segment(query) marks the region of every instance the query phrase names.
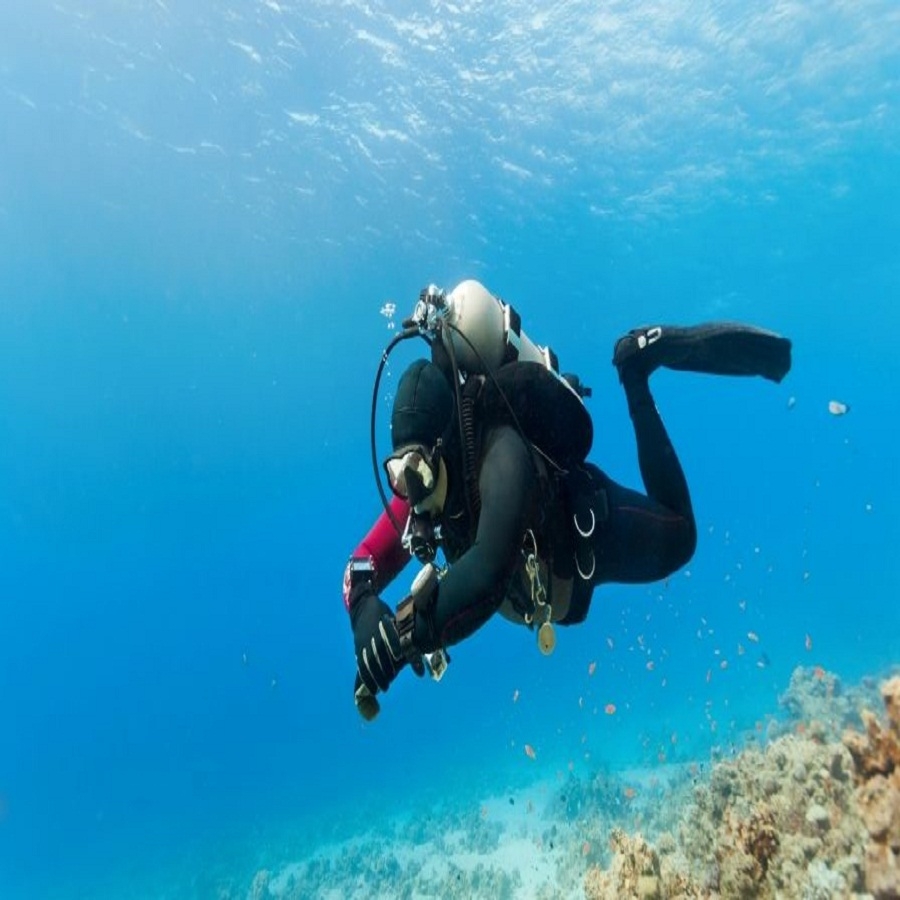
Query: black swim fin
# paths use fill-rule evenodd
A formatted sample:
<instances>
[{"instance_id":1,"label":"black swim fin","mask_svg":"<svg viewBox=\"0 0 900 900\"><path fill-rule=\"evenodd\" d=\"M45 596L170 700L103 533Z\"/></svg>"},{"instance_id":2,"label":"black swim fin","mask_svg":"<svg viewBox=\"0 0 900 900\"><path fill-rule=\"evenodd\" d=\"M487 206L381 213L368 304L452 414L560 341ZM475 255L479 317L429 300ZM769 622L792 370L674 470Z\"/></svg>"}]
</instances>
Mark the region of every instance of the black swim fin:
<instances>
[{"instance_id":1,"label":"black swim fin","mask_svg":"<svg viewBox=\"0 0 900 900\"><path fill-rule=\"evenodd\" d=\"M677 370L721 375L744 376L756 375L779 383L791 368L791 341L773 332L735 322L713 322L690 327L682 327L662 325L635 329L618 340L615 346L613 360L622 381L629 371L648 375L660 366Z\"/></svg>"}]
</instances>

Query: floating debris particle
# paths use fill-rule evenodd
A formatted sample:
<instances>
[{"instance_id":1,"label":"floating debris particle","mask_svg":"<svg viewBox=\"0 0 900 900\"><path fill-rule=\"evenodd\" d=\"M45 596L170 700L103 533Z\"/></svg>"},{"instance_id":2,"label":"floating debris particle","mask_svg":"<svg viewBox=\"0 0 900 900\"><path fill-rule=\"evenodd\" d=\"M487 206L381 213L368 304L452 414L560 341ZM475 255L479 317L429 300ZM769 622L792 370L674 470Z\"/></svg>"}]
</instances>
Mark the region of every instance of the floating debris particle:
<instances>
[{"instance_id":1,"label":"floating debris particle","mask_svg":"<svg viewBox=\"0 0 900 900\"><path fill-rule=\"evenodd\" d=\"M793 409L796 404L796 397L790 395L787 402L787 409L789 410Z\"/></svg>"}]
</instances>

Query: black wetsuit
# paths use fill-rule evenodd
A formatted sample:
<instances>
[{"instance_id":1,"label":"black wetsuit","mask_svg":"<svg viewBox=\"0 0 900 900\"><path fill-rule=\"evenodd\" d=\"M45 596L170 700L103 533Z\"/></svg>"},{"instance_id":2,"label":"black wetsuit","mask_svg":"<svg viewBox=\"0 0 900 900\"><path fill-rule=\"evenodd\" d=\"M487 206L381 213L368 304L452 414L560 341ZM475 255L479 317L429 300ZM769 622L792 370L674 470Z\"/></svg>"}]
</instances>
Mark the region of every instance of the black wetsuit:
<instances>
[{"instance_id":1,"label":"black wetsuit","mask_svg":"<svg viewBox=\"0 0 900 900\"><path fill-rule=\"evenodd\" d=\"M480 507L474 528L467 510L459 452L448 454L450 490L440 521L449 570L439 585L436 601L427 614L417 616L415 639L420 650L427 652L462 641L497 612L520 562L523 537L529 528L546 537L557 548L571 546L571 521L560 495L548 497L530 447L513 427L502 425L485 431L479 443L478 488ZM646 378L638 376L624 384L637 443L638 458L646 495L617 484L597 467L586 463L591 490L605 495L604 512L590 538L593 563L588 581L575 574L569 611L559 624L571 624L585 619L594 587L605 582L640 583L662 579L684 565L693 555L696 544L696 528L686 479L650 393ZM570 557L554 569L570 573L575 569Z\"/></svg>"}]
</instances>

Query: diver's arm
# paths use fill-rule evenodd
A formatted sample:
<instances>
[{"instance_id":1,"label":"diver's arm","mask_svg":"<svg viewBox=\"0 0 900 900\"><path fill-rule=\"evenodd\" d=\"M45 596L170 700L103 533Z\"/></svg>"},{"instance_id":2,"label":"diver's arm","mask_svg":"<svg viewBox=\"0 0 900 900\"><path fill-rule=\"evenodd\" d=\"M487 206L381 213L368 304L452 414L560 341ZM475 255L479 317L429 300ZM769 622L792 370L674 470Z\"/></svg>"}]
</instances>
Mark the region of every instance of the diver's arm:
<instances>
[{"instance_id":1,"label":"diver's arm","mask_svg":"<svg viewBox=\"0 0 900 900\"><path fill-rule=\"evenodd\" d=\"M351 555L344 574L343 595L345 608L350 610L351 594L354 578L368 576L372 591L379 593L391 582L410 560L410 555L402 545L401 537L387 511L383 511L370 530ZM390 504L391 513L402 531L406 525L410 510L406 501L398 497L393 497Z\"/></svg>"},{"instance_id":2,"label":"diver's arm","mask_svg":"<svg viewBox=\"0 0 900 900\"><path fill-rule=\"evenodd\" d=\"M417 613L414 639L417 647L426 653L458 642L472 634L494 614L502 601L507 580L515 564L535 483L535 476L529 449L513 428L503 427L491 433L486 440L483 462L479 474L480 512L474 544L453 564L438 586L436 600L426 613Z\"/></svg>"}]
</instances>

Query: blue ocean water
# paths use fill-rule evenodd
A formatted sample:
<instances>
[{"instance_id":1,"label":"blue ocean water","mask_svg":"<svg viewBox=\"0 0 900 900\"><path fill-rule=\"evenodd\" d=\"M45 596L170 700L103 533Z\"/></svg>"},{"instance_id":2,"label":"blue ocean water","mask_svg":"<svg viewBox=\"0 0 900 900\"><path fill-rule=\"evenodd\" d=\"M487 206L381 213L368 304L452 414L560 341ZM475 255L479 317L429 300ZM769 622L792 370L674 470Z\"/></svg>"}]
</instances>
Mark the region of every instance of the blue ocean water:
<instances>
[{"instance_id":1,"label":"blue ocean water","mask_svg":"<svg viewBox=\"0 0 900 900\"><path fill-rule=\"evenodd\" d=\"M853 682L900 659L896 449L900 191L900 10L889 0L739 3L536 3L284 2L11 0L0 8L0 886L2 898L213 897L217 877L236 880L407 805L482 792L562 768L623 767L709 757L773 713L796 665L820 665ZM400 678L374 725L363 725L352 704L353 655L339 584L346 558L379 510L367 445L372 384L381 351L425 284L477 278L518 308L526 330L594 388L595 461L619 481L640 485L625 401L609 360L616 335L643 322L740 318L791 336L795 368L781 385L660 372L652 387L691 484L702 539L690 566L664 584L602 587L585 626L561 632L554 656L541 658L531 634L496 620L459 648L441 685ZM405 346L392 361L380 404L384 416L394 382L415 351ZM844 417L828 413L831 399L850 406Z\"/></svg>"}]
</instances>

